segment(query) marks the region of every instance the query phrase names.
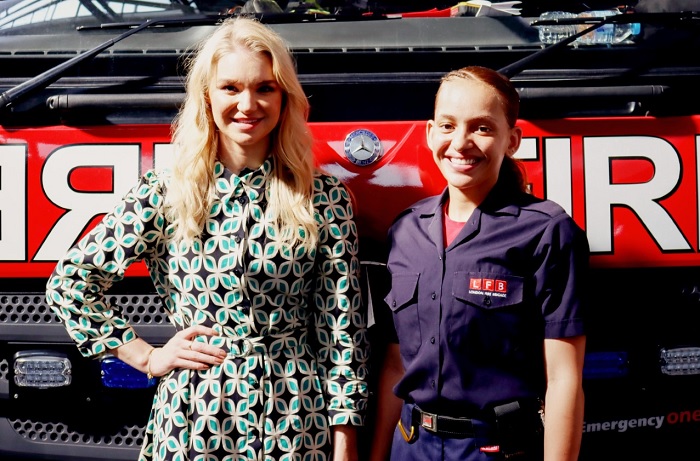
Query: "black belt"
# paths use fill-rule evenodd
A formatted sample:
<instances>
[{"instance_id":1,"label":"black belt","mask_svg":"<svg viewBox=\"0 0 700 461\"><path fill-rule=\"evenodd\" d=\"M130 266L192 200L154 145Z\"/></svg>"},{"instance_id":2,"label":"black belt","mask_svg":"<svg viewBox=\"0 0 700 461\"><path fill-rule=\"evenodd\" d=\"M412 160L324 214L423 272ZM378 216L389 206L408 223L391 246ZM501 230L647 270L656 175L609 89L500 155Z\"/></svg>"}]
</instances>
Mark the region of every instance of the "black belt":
<instances>
[{"instance_id":1,"label":"black belt","mask_svg":"<svg viewBox=\"0 0 700 461\"><path fill-rule=\"evenodd\" d=\"M423 411L418 406L414 406L412 410L412 418L414 423L433 433L462 437L477 437L477 432L475 425L474 420L469 418L453 417L435 414ZM482 430L478 432L483 432L483 428Z\"/></svg>"}]
</instances>

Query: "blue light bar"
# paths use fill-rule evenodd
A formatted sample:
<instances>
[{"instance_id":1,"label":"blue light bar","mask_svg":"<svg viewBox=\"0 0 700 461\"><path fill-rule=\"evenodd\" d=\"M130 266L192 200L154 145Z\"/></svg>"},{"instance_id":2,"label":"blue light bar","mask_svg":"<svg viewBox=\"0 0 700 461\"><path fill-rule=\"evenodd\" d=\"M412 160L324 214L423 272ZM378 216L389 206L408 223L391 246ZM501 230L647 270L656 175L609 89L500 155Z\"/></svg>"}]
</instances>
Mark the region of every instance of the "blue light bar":
<instances>
[{"instance_id":1,"label":"blue light bar","mask_svg":"<svg viewBox=\"0 0 700 461\"><path fill-rule=\"evenodd\" d=\"M585 354L583 372L583 379L608 379L624 377L628 375L629 371L629 365L627 352L623 351L604 351L600 352L589 352Z\"/></svg>"},{"instance_id":2,"label":"blue light bar","mask_svg":"<svg viewBox=\"0 0 700 461\"><path fill-rule=\"evenodd\" d=\"M115 357L111 355L107 355L101 359L101 370L102 384L106 387L110 388L129 389L141 389L155 386L157 382L157 378L148 379L147 375L139 371Z\"/></svg>"}]
</instances>

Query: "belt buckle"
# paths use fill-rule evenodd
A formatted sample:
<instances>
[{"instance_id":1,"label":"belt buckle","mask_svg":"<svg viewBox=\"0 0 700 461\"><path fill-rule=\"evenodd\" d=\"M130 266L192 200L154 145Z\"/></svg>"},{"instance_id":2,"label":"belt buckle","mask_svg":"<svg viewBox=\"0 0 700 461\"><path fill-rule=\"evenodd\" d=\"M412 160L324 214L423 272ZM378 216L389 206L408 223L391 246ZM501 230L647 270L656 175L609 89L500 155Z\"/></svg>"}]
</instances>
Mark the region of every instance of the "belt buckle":
<instances>
[{"instance_id":1,"label":"belt buckle","mask_svg":"<svg viewBox=\"0 0 700 461\"><path fill-rule=\"evenodd\" d=\"M247 357L251 355L255 352L254 348L256 344L248 338L244 337L245 338L236 338L231 340L229 344L229 356L239 358Z\"/></svg>"},{"instance_id":2,"label":"belt buckle","mask_svg":"<svg viewBox=\"0 0 700 461\"><path fill-rule=\"evenodd\" d=\"M437 432L437 415L421 411L420 413L421 419L420 423L423 428L432 432Z\"/></svg>"}]
</instances>

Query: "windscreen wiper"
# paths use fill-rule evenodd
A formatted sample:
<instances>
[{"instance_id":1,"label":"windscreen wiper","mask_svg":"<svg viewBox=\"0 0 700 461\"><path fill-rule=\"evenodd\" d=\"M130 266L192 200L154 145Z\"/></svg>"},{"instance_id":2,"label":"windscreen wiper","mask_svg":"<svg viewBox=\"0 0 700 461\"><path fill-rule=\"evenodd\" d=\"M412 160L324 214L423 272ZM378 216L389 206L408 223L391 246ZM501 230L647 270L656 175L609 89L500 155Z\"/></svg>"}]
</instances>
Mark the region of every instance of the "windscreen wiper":
<instances>
[{"instance_id":1,"label":"windscreen wiper","mask_svg":"<svg viewBox=\"0 0 700 461\"><path fill-rule=\"evenodd\" d=\"M265 24L291 24L319 22L342 22L361 21L384 20L394 20L399 18L381 13L372 12L359 14L360 13L328 14L301 12L293 12L291 13L283 12L281 13L236 13L217 15L206 15L199 17L194 17L168 20L167 24L171 27L175 26L212 25L229 17L236 16L242 16L254 18ZM118 22L114 23L101 24L96 26L82 26L77 29L82 31L93 30L123 29L128 28L137 27L140 23Z\"/></svg>"},{"instance_id":2,"label":"windscreen wiper","mask_svg":"<svg viewBox=\"0 0 700 461\"><path fill-rule=\"evenodd\" d=\"M652 25L673 26L677 27L687 25L693 27L700 25L700 12L691 11L675 13L634 13L614 15L603 18L589 17L536 20L532 22L531 26L542 26L551 25L555 26L588 24L592 25L564 39L500 69L499 72L510 78L525 70L529 65L565 47L580 37L599 28L606 24L625 24L642 23Z\"/></svg>"},{"instance_id":3,"label":"windscreen wiper","mask_svg":"<svg viewBox=\"0 0 700 461\"><path fill-rule=\"evenodd\" d=\"M515 62L498 70L498 72L509 78L511 78L521 72L531 64L566 46L582 36L597 29L608 23L608 21L606 20L598 23L564 39ZM555 26L561 23L554 22Z\"/></svg>"},{"instance_id":4,"label":"windscreen wiper","mask_svg":"<svg viewBox=\"0 0 700 461\"><path fill-rule=\"evenodd\" d=\"M31 93L45 88L57 80L69 70L81 63L94 57L103 51L124 39L145 29L153 27L185 27L201 25L215 25L232 15L199 15L180 18L150 19L140 23L111 23L93 27L78 27L79 31L98 29L130 29L121 34L22 83L0 94L0 109L6 109L19 99ZM258 13L246 13L245 16L254 17L267 24L324 21L340 21L388 19L385 15L369 15L365 16L285 13L274 14Z\"/></svg>"},{"instance_id":5,"label":"windscreen wiper","mask_svg":"<svg viewBox=\"0 0 700 461\"><path fill-rule=\"evenodd\" d=\"M82 62L92 58L101 52L122 40L144 29L161 23L162 21L148 19L137 26L83 53L60 64L0 94L0 108L7 108L14 102L30 93L44 88L59 79L64 73Z\"/></svg>"}]
</instances>

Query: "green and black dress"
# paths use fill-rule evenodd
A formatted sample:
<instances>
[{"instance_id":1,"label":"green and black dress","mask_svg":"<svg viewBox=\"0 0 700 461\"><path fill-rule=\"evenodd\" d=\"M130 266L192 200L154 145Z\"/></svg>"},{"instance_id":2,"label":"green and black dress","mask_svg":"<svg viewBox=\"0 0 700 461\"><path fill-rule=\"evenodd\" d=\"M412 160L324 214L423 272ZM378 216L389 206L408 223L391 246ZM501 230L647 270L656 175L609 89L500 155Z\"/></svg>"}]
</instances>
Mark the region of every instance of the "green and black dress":
<instances>
[{"instance_id":1,"label":"green and black dress","mask_svg":"<svg viewBox=\"0 0 700 461\"><path fill-rule=\"evenodd\" d=\"M313 250L281 243L266 211L268 183L275 165L269 157L260 168L235 175L218 162L214 165L216 197L200 238L189 244L172 242L173 229L164 214L164 197L168 174L148 171L115 208L59 262L47 285L47 299L84 356L93 358L138 337L117 306L108 305L104 293L115 282L121 280L130 264L143 259L174 326L180 330L196 323L216 328L221 336L197 338L228 350L227 360L202 372L177 368L159 380L139 461L162 460L300 460L331 460L330 426L340 424L362 425L367 396L366 317L360 302L358 239L349 192L335 177L320 173L315 176L313 201L319 229L319 241Z\"/></svg>"}]
</instances>

